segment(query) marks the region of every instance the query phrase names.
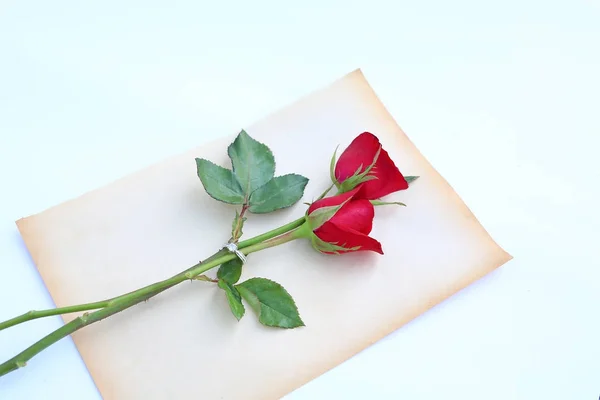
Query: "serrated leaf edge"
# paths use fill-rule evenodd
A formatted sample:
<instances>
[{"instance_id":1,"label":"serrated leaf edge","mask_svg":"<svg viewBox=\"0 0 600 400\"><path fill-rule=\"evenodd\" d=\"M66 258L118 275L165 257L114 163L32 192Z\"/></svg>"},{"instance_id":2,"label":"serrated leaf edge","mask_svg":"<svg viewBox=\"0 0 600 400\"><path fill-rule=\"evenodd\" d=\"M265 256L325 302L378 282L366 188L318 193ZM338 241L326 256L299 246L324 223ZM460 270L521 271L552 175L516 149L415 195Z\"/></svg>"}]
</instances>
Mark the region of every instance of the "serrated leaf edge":
<instances>
[{"instance_id":1,"label":"serrated leaf edge","mask_svg":"<svg viewBox=\"0 0 600 400\"><path fill-rule=\"evenodd\" d=\"M253 191L249 193L245 193L245 189L239 181L237 176L233 162L233 159L230 152L232 147L234 143L241 134L244 134L254 141L261 145L265 146L267 150L273 161L273 171L276 171L277 164L273 153L269 146L262 142L249 135L243 128L229 145L227 149L227 153L229 157L231 162L233 175L240 186L245 197L244 202L246 202L250 197ZM265 185L261 185L260 187L255 189L256 190Z\"/></svg>"},{"instance_id":2,"label":"serrated leaf edge","mask_svg":"<svg viewBox=\"0 0 600 400\"><path fill-rule=\"evenodd\" d=\"M248 211L254 214L265 214L290 207L297 203L304 195L304 191L309 182L309 178L306 177L300 174L294 173L285 174L280 176L275 176L269 181L260 187L255 190L250 196L249 201L250 207L249 205ZM254 205L252 203L252 194L253 194L268 184L273 180L277 178L285 177L287 176L296 176L304 178L303 186L302 191L302 196L297 200L288 205L283 206L270 211L256 211L252 209ZM302 185L302 183L299 184Z\"/></svg>"},{"instance_id":3,"label":"serrated leaf edge","mask_svg":"<svg viewBox=\"0 0 600 400\"><path fill-rule=\"evenodd\" d=\"M295 301L292 295L282 285L275 281L266 278L254 277L256 278L251 278L241 283L234 286L245 300L248 301L252 308L257 312L259 321L262 324L266 326L279 328L282 329L292 329L305 326L305 324L301 317L299 310ZM254 280L264 280L279 286L289 297L291 301L300 323L299 325L291 327L284 327L277 325L265 323L265 322L261 320L261 308L264 304L258 298L255 294L251 292L246 288L242 287L245 291L253 297L258 305L260 309L256 310L252 303L245 298L241 291L237 288L245 283ZM289 317L279 312L271 307L270 308L279 314L289 319Z\"/></svg>"},{"instance_id":4,"label":"serrated leaf edge","mask_svg":"<svg viewBox=\"0 0 600 400\"><path fill-rule=\"evenodd\" d=\"M198 177L200 180L206 193L212 198L218 201L228 204L232 204L236 205L243 204L243 193L239 194L242 200L239 202L232 202L221 199L218 198L214 196L209 192L205 183L202 177L200 176L199 171L199 166L198 161L204 161L215 166L229 171L232 172L232 170L230 170L215 163L209 160L201 158L196 158L197 172ZM235 181L239 184L236 179ZM241 187L240 185L240 189L242 189ZM234 177L235 179L235 174Z\"/></svg>"},{"instance_id":5,"label":"serrated leaf edge","mask_svg":"<svg viewBox=\"0 0 600 400\"><path fill-rule=\"evenodd\" d=\"M218 286L225 294L231 312L239 322L245 314L245 308L243 304L241 294L234 285L224 280L219 279ZM231 292L232 295L234 290L240 297L239 299L239 303L241 306L242 312L239 317L235 314L231 305L229 293L227 290L228 288ZM221 284L221 283L227 287L226 290Z\"/></svg>"}]
</instances>

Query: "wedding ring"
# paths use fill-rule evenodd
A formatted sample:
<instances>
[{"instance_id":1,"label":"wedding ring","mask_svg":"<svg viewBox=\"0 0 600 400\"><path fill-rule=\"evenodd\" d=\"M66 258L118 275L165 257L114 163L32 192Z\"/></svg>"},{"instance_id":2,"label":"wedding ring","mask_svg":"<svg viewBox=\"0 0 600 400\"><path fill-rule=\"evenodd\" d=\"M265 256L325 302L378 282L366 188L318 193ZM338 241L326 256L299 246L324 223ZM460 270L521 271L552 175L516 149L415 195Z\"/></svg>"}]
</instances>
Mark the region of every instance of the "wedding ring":
<instances>
[{"instance_id":1,"label":"wedding ring","mask_svg":"<svg viewBox=\"0 0 600 400\"><path fill-rule=\"evenodd\" d=\"M228 243L222 248L226 248L229 252L233 253L244 263L246 262L246 258L244 254L238 249L236 244L234 243Z\"/></svg>"}]
</instances>

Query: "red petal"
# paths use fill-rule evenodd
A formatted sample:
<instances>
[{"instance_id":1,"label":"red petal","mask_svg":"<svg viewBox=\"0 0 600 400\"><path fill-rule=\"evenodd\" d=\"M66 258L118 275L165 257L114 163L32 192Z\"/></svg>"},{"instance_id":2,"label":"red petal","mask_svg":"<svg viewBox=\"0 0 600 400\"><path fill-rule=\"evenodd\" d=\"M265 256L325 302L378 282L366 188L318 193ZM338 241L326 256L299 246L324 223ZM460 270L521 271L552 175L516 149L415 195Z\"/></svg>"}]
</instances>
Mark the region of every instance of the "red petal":
<instances>
[{"instance_id":1,"label":"red petal","mask_svg":"<svg viewBox=\"0 0 600 400\"><path fill-rule=\"evenodd\" d=\"M377 199L400 190L404 190L408 188L408 183L393 162L386 151L382 149L378 159L373 169L371 170L370 175L377 176L378 179L371 180L366 182L361 185L361 189L357 197L368 199Z\"/></svg>"},{"instance_id":2,"label":"red petal","mask_svg":"<svg viewBox=\"0 0 600 400\"><path fill-rule=\"evenodd\" d=\"M329 221L341 227L347 227L364 234L368 234L371 232L374 215L374 208L370 201L362 199L360 200L351 200L343 206L340 209Z\"/></svg>"},{"instance_id":3,"label":"red petal","mask_svg":"<svg viewBox=\"0 0 600 400\"><path fill-rule=\"evenodd\" d=\"M377 137L367 132L364 132L356 137L341 155L336 164L335 169L335 177L341 182L354 174L362 163L363 170L372 163L375 155L381 145Z\"/></svg>"},{"instance_id":4,"label":"red petal","mask_svg":"<svg viewBox=\"0 0 600 400\"><path fill-rule=\"evenodd\" d=\"M345 253L351 251L373 251L383 255L381 244L376 240L360 232L347 228L343 228L329 221L327 221L314 232L320 239L326 242L349 248L360 246L358 250L339 251Z\"/></svg>"},{"instance_id":5,"label":"red petal","mask_svg":"<svg viewBox=\"0 0 600 400\"><path fill-rule=\"evenodd\" d=\"M398 169L385 150L382 147L378 159L369 175L373 175L378 178L366 182L360 185L362 191L357 195L359 198L372 199L376 199L397 191L407 189L408 184ZM377 152L381 146L380 142L376 136L369 132L365 132L357 136L342 154L336 164L335 171L336 178L341 182L354 174L358 168L362 165L362 172L372 163Z\"/></svg>"},{"instance_id":6,"label":"red petal","mask_svg":"<svg viewBox=\"0 0 600 400\"><path fill-rule=\"evenodd\" d=\"M330 197L326 197L311 204L308 210L309 215L315 210L323 207L336 206L340 205L345 201L354 196L361 189L356 188L351 191Z\"/></svg>"}]
</instances>

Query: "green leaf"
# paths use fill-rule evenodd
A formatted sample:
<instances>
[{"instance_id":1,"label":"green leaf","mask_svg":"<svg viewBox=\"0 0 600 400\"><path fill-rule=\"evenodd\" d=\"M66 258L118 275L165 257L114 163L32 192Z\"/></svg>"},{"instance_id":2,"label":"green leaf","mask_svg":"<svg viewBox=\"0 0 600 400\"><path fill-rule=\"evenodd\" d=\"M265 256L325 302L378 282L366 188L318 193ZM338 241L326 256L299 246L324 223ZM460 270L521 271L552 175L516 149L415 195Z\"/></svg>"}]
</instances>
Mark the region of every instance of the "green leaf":
<instances>
[{"instance_id":1,"label":"green leaf","mask_svg":"<svg viewBox=\"0 0 600 400\"><path fill-rule=\"evenodd\" d=\"M418 176L406 176L404 177L406 181L406 182L410 184L411 183L418 179L420 177Z\"/></svg>"},{"instance_id":2,"label":"green leaf","mask_svg":"<svg viewBox=\"0 0 600 400\"><path fill-rule=\"evenodd\" d=\"M352 247L349 246L345 246L346 242L339 246L339 242L334 243L326 242L322 240L313 234L310 238L312 247L316 250L320 252L328 253L332 253L338 255L342 253L340 252L356 251L360 249L360 246L356 246Z\"/></svg>"},{"instance_id":3,"label":"green leaf","mask_svg":"<svg viewBox=\"0 0 600 400\"><path fill-rule=\"evenodd\" d=\"M219 280L218 285L220 288L224 290L231 310L234 315L238 321L244 316L245 312L245 308L242 303L240 294L236 288L229 283L223 280Z\"/></svg>"},{"instance_id":4,"label":"green leaf","mask_svg":"<svg viewBox=\"0 0 600 400\"><path fill-rule=\"evenodd\" d=\"M263 278L253 278L235 286L238 290L240 294L254 310L258 314L259 320L263 325L274 327L287 328L294 328L304 326L304 322L300 318L296 305L292 297L281 285L273 281Z\"/></svg>"},{"instance_id":5,"label":"green leaf","mask_svg":"<svg viewBox=\"0 0 600 400\"><path fill-rule=\"evenodd\" d=\"M311 212L307 217L310 227L313 231L317 229L334 216L339 210L343 204L342 205L321 207Z\"/></svg>"},{"instance_id":6,"label":"green leaf","mask_svg":"<svg viewBox=\"0 0 600 400\"><path fill-rule=\"evenodd\" d=\"M217 273L218 279L225 281L231 284L237 283L240 278L242 271L242 261L237 257L219 266Z\"/></svg>"},{"instance_id":7,"label":"green leaf","mask_svg":"<svg viewBox=\"0 0 600 400\"><path fill-rule=\"evenodd\" d=\"M361 164L352 176L348 177L340 186L340 192L345 192L349 191L353 189L357 186L361 184L370 180L379 179L374 175L369 175L370 172L375 165L380 155L382 148L380 145L374 157L372 163L362 172L361 172L363 165Z\"/></svg>"},{"instance_id":8,"label":"green leaf","mask_svg":"<svg viewBox=\"0 0 600 400\"><path fill-rule=\"evenodd\" d=\"M231 145L228 148L228 154L232 162L233 168L233 172L239 184L246 199L248 199L251 193L268 182L273 178L275 171L275 164L274 157L270 149L265 145L253 139L243 129Z\"/></svg>"},{"instance_id":9,"label":"green leaf","mask_svg":"<svg viewBox=\"0 0 600 400\"><path fill-rule=\"evenodd\" d=\"M197 173L207 193L213 198L226 203L235 204L242 204L244 201L244 193L240 185L237 181L232 171L217 165L207 160L196 158L197 169Z\"/></svg>"},{"instance_id":10,"label":"green leaf","mask_svg":"<svg viewBox=\"0 0 600 400\"><path fill-rule=\"evenodd\" d=\"M370 200L370 201L373 206L390 205L396 205L405 206L407 205L401 202L388 202L377 200Z\"/></svg>"},{"instance_id":11,"label":"green leaf","mask_svg":"<svg viewBox=\"0 0 600 400\"><path fill-rule=\"evenodd\" d=\"M349 191L361 184L368 181L378 179L378 177L374 175L368 175L374 166L380 154L381 148L380 146L377 151L371 164L362 172L361 171L363 166L361 164L354 174L343 181L339 188L339 193L344 193Z\"/></svg>"},{"instance_id":12,"label":"green leaf","mask_svg":"<svg viewBox=\"0 0 600 400\"><path fill-rule=\"evenodd\" d=\"M292 206L302 198L308 179L303 176L296 174L288 174L282 176L276 177L272 179L263 186L254 191L250 197L249 205L250 203L249 211L253 213L268 213L280 209Z\"/></svg>"},{"instance_id":13,"label":"green leaf","mask_svg":"<svg viewBox=\"0 0 600 400\"><path fill-rule=\"evenodd\" d=\"M335 183L333 183L314 201L317 201L323 199L331 190L335 185ZM311 205L311 203L304 203L306 204Z\"/></svg>"},{"instance_id":14,"label":"green leaf","mask_svg":"<svg viewBox=\"0 0 600 400\"><path fill-rule=\"evenodd\" d=\"M199 281L214 282L216 281L206 275L199 275L192 278L193 279Z\"/></svg>"},{"instance_id":15,"label":"green leaf","mask_svg":"<svg viewBox=\"0 0 600 400\"><path fill-rule=\"evenodd\" d=\"M236 215L232 223L232 236L233 240L237 240L238 239L243 235L243 231L242 229L244 224L247 219L246 217L240 217L240 213L236 210Z\"/></svg>"},{"instance_id":16,"label":"green leaf","mask_svg":"<svg viewBox=\"0 0 600 400\"><path fill-rule=\"evenodd\" d=\"M382 146L380 145L376 153L372 162L362 173L358 175L360 179L361 179L367 176L375 165L380 155L381 149L382 151Z\"/></svg>"},{"instance_id":17,"label":"green leaf","mask_svg":"<svg viewBox=\"0 0 600 400\"><path fill-rule=\"evenodd\" d=\"M315 230L320 227L326 222L332 218L347 202L351 200L351 197L350 197L340 204L335 206L329 206L321 207L311 212L307 217L311 230Z\"/></svg>"},{"instance_id":18,"label":"green leaf","mask_svg":"<svg viewBox=\"0 0 600 400\"><path fill-rule=\"evenodd\" d=\"M339 145L338 145L334 151L334 152L330 161L330 177L332 181L332 183L338 186L338 184L337 180L335 176L336 156Z\"/></svg>"}]
</instances>

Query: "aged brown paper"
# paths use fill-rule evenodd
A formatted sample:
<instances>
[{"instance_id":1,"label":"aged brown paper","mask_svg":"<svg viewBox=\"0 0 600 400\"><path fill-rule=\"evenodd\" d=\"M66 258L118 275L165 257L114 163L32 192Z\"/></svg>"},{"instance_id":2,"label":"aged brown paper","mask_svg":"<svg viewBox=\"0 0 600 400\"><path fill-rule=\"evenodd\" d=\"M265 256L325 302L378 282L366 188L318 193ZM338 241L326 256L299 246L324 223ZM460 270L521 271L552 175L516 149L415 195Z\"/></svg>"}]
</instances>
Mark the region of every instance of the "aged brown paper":
<instances>
[{"instance_id":1,"label":"aged brown paper","mask_svg":"<svg viewBox=\"0 0 600 400\"><path fill-rule=\"evenodd\" d=\"M303 201L316 197L329 185L329 161L335 147L345 148L355 135L367 130L376 134L404 174L422 176L409 190L390 195L389 199L405 202L409 207L378 207L372 235L383 243L385 255L365 254L327 256L316 253L307 242L296 242L250 255L242 280L254 276L268 277L282 284L295 298L306 326L292 331L261 327L249 308L240 323L230 313L224 294L214 285L202 282L186 282L141 305L77 332L72 337L104 399L277 399L331 369L512 258L496 244L449 185L421 155L385 109L359 70L246 129L250 135L270 145L275 155L278 175L296 171L310 178ZM17 221L20 232L57 306L94 301L115 296L173 275L213 253L227 240L234 209L207 197L196 175L195 157L204 157L227 166L226 147L237 133L232 131L232 136L201 146L39 214ZM251 216L244 229L247 238L302 216L306 206L300 203L293 207L270 215Z\"/></svg>"}]
</instances>

